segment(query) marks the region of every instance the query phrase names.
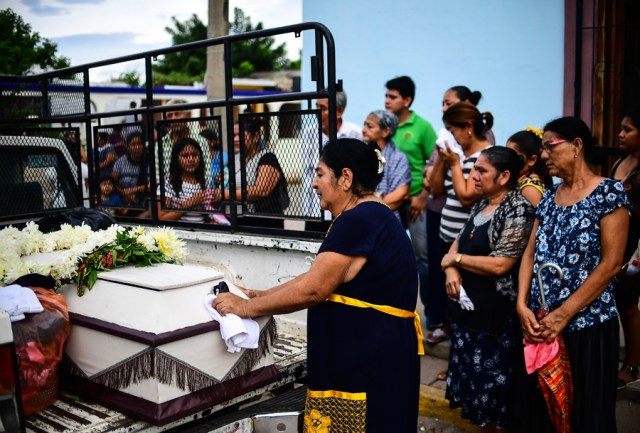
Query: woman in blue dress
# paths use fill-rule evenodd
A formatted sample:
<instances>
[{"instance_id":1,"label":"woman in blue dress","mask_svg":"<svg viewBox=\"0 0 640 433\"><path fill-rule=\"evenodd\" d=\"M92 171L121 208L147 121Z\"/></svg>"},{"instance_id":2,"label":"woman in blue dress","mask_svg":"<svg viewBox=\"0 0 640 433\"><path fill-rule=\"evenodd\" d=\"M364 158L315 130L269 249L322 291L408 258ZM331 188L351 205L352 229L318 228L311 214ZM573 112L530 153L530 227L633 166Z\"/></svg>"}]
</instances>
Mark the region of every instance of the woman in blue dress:
<instances>
[{"instance_id":1,"label":"woman in blue dress","mask_svg":"<svg viewBox=\"0 0 640 433\"><path fill-rule=\"evenodd\" d=\"M288 282L265 291L245 290L248 300L229 294L217 295L213 306L222 314L234 313L242 317L254 317L269 314L280 314L308 308L308 387L305 414L305 432L397 432L414 433L417 429L420 371L418 355L422 347L422 335L418 317L415 313L418 290L418 275L411 242L393 212L373 193L383 174L384 160L376 143L366 144L359 140L345 138L330 142L324 147L312 185L320 200L321 209L330 211L335 218L310 270Z\"/></svg>"},{"instance_id":2,"label":"woman in blue dress","mask_svg":"<svg viewBox=\"0 0 640 433\"><path fill-rule=\"evenodd\" d=\"M591 170L589 162L593 147L593 139L589 129L579 118L563 117L549 123L544 127L542 156L552 176L561 178L562 182L547 190L537 208L533 231L520 268L517 310L524 336L531 343L551 342L561 334L567 349L573 381L571 432L616 432L615 411L619 337L618 313L614 298L613 278L621 269L629 221L627 196L620 182L599 176ZM520 390L531 395L522 429L533 432L554 432L534 374L528 377L530 387ZM534 275L544 263L554 263L562 269L564 278L552 267L542 270L543 289ZM539 320L535 314L541 307L540 290L543 290L550 313Z\"/></svg>"}]
</instances>

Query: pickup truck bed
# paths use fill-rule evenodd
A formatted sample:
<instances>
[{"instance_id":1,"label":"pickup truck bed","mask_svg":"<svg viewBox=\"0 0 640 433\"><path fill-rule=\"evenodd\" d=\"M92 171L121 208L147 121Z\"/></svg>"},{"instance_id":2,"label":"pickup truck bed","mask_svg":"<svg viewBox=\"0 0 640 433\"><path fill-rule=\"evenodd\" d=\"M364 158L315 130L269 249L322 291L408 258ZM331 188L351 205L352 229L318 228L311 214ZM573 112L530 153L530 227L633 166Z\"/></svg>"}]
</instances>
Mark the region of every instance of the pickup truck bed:
<instances>
[{"instance_id":1,"label":"pickup truck bed","mask_svg":"<svg viewBox=\"0 0 640 433\"><path fill-rule=\"evenodd\" d=\"M282 376L280 380L220 405L215 406L163 426L155 426L146 422L135 420L123 414L100 405L80 400L72 396L62 393L59 399L51 406L42 412L25 417L27 432L40 433L69 433L73 432L92 433L108 432L120 433L174 431L207 432L213 430L244 416L238 409L239 405L249 400L262 398L270 392L277 392L278 388L290 389L294 383L306 380L306 339L295 329L279 322L278 335L274 344L274 352L275 364ZM251 406L251 413L262 413L273 410L273 404L280 404L278 411L290 411L301 410L300 401L304 406L304 387L299 387L290 394L271 403L259 402ZM194 423L192 427L185 426L188 423ZM227 421L222 422L222 413ZM229 431L244 431L237 429Z\"/></svg>"}]
</instances>

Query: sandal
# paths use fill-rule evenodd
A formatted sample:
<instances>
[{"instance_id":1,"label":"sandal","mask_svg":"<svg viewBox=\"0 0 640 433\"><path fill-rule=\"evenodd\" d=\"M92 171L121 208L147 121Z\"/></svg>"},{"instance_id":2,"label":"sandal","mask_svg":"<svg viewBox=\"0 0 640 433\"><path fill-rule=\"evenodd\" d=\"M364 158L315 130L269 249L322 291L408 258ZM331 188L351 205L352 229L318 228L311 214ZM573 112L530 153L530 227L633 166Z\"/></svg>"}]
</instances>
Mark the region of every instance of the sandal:
<instances>
[{"instance_id":1,"label":"sandal","mask_svg":"<svg viewBox=\"0 0 640 433\"><path fill-rule=\"evenodd\" d=\"M638 367L632 367L626 364L621 367L618 374L617 385L617 389L622 389L626 387L630 383L634 382L638 380L639 372Z\"/></svg>"},{"instance_id":2,"label":"sandal","mask_svg":"<svg viewBox=\"0 0 640 433\"><path fill-rule=\"evenodd\" d=\"M428 333L426 337L425 338L426 342L430 344L437 344L450 338L449 334L445 332L442 328L437 328L432 332Z\"/></svg>"},{"instance_id":3,"label":"sandal","mask_svg":"<svg viewBox=\"0 0 640 433\"><path fill-rule=\"evenodd\" d=\"M436 375L436 379L440 381L445 381L446 379L447 374L447 370L445 370L440 372Z\"/></svg>"}]
</instances>

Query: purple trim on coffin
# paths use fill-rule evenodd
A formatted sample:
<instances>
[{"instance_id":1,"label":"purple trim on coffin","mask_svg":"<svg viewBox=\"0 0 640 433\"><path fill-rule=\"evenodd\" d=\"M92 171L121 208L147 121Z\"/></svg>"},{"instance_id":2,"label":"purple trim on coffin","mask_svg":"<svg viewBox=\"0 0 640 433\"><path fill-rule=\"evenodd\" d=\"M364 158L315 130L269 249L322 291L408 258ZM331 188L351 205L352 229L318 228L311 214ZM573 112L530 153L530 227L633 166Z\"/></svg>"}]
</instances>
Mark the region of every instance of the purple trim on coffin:
<instances>
[{"instance_id":1,"label":"purple trim on coffin","mask_svg":"<svg viewBox=\"0 0 640 433\"><path fill-rule=\"evenodd\" d=\"M76 376L65 376L63 384L65 389L110 408L121 412L135 419L145 421L160 426L209 408L213 406L239 396L250 391L274 382L280 379L281 374L274 365L258 369L247 374L166 402L157 404L95 383L87 379Z\"/></svg>"},{"instance_id":2,"label":"purple trim on coffin","mask_svg":"<svg viewBox=\"0 0 640 433\"><path fill-rule=\"evenodd\" d=\"M69 312L70 321L72 325L77 325L105 333L141 343L154 347L209 332L219 330L219 323L213 320L203 323L178 329L173 331L157 334L138 330L126 327L109 322L75 313Z\"/></svg>"}]
</instances>

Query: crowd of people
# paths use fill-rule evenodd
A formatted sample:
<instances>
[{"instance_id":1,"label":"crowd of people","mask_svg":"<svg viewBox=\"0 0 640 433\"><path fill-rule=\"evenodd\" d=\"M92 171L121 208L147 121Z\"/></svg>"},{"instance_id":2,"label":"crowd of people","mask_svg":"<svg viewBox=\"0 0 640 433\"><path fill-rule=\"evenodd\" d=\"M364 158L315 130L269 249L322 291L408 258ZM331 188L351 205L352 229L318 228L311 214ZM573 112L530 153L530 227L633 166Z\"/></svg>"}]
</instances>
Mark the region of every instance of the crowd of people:
<instances>
[{"instance_id":1,"label":"crowd of people","mask_svg":"<svg viewBox=\"0 0 640 433\"><path fill-rule=\"evenodd\" d=\"M337 140L329 140L328 100L318 100L322 135L300 143L303 162L301 176L303 212L315 218L328 211L333 222L309 271L278 287L263 291L244 289L248 300L224 293L213 302L221 314L233 313L246 317L308 309L309 378L305 424L312 427L328 422L341 431L415 431L419 378L418 354L424 341L415 308L418 295L424 306L425 343L434 345L451 339L449 366L436 377L446 382L446 396L452 408L462 407L462 416L485 431L586 432L615 431L615 391L639 379L640 345L640 274L636 270L640 237L640 118L638 112L624 113L618 140L624 154L607 174L593 157L596 142L586 123L575 117L559 117L540 127L516 128L504 143L496 143L493 114L477 109L483 94L460 85L444 91L440 132L411 109L417 91L411 77L401 76L387 81L383 110L372 110L360 127L344 119L346 93L337 93ZM290 186L277 156L268 148L264 123L250 121L234 125L234 174L216 132L209 128L194 133L180 123L172 123L163 143L164 201L158 208L160 219L207 222L206 211L228 213L228 201L243 199L245 212L283 215L290 204ZM125 154L118 155L106 132L97 136L101 204L142 206L149 179L143 155L144 137L134 132L125 138ZM563 374L565 387L558 391L543 385ZM625 339L624 360L618 363L620 325ZM556 357L532 367L541 353L553 353ZM315 145L320 144L320 160L312 160ZM564 407L549 403L553 392ZM544 369L553 362L556 370Z\"/></svg>"},{"instance_id":2,"label":"crowd of people","mask_svg":"<svg viewBox=\"0 0 640 433\"><path fill-rule=\"evenodd\" d=\"M248 300L230 295L219 296L213 305L223 314L231 312L246 317L309 308L309 386L305 422L308 427L324 423L351 431L362 421L366 431L415 431L417 401L414 339L420 333L406 324L416 303L407 301L407 290L419 295L425 307L426 344L436 344L451 338L449 366L439 377L446 382L446 396L452 408L462 407L462 416L485 431L560 432L616 431L615 408L616 390L638 379L640 323L637 262L640 231L637 221L640 185L640 119L637 113L627 113L622 121L619 146L626 153L605 176L593 157L596 142L587 125L576 117L559 117L541 128L527 127L515 132L503 143L495 143L492 114L477 109L482 93L458 85L444 92L442 123L448 134L443 141L430 123L410 110L416 90L410 77L398 77L386 83L385 110L372 111L363 123L362 141L342 137L325 144L311 185L319 198L320 208L331 211L334 221L311 269L291 282L265 291L245 290ZM626 343L624 362L618 365L620 319ZM379 416L401 422L389 428ZM394 246L389 236L392 232L403 240ZM363 378L384 377L384 387L377 381ZM418 278L407 282L407 272ZM387 285L388 275L398 279Z\"/></svg>"},{"instance_id":3,"label":"crowd of people","mask_svg":"<svg viewBox=\"0 0 640 433\"><path fill-rule=\"evenodd\" d=\"M223 212L229 213L229 207L224 204L231 198L228 153L223 151L218 132L219 128L214 125L202 125L196 120L192 120L190 110L177 109L167 111L162 124L154 129L157 144L153 155L149 155L149 145L145 142L139 125L126 125L126 132L123 137L123 127L102 128L95 137L96 149L94 167L100 186L97 204L117 214L150 218L150 160L154 160L158 219L204 223L229 224ZM285 175L275 154L266 149L264 137L264 125L258 120L251 119L243 125L244 132L241 138L239 123L234 124L233 148L235 173L235 199L246 201L248 212L282 215L290 202ZM169 106L186 102L179 100L171 100L165 104Z\"/></svg>"}]
</instances>

